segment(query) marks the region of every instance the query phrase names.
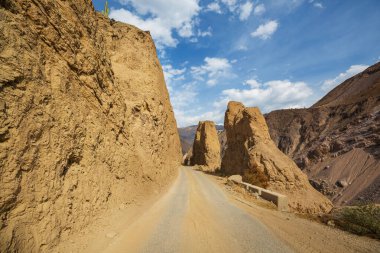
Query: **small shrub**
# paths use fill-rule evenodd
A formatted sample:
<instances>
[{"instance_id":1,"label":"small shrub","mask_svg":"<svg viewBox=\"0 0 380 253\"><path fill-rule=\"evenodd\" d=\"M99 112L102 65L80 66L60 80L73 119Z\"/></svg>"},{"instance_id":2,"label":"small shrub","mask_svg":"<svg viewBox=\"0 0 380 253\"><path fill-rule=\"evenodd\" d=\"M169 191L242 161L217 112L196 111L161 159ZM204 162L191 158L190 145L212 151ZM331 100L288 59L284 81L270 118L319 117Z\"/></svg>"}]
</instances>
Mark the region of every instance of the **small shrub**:
<instances>
[{"instance_id":1,"label":"small shrub","mask_svg":"<svg viewBox=\"0 0 380 253\"><path fill-rule=\"evenodd\" d=\"M108 3L108 1L106 1L105 4L104 10L102 12L103 15L107 17L109 16L110 11Z\"/></svg>"},{"instance_id":2,"label":"small shrub","mask_svg":"<svg viewBox=\"0 0 380 253\"><path fill-rule=\"evenodd\" d=\"M364 205L351 207L345 207L335 212L333 216L335 221L337 225L343 229L356 234L361 235L366 235L380 239L380 206L373 204Z\"/></svg>"}]
</instances>

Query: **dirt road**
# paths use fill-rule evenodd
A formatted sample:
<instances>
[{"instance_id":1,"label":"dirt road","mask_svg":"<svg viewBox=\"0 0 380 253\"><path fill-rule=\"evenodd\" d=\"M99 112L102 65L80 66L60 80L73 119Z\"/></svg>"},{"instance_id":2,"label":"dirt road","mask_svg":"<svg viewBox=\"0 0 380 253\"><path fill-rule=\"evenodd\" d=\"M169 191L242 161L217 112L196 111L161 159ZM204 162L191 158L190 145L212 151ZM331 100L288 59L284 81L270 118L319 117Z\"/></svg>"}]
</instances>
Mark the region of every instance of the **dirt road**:
<instances>
[{"instance_id":1,"label":"dirt road","mask_svg":"<svg viewBox=\"0 0 380 253\"><path fill-rule=\"evenodd\" d=\"M65 240L53 252L65 253L70 252L81 252L85 253L102 252L112 253L117 252L129 253L140 252L167 253L174 252L178 253L249 252L289 252L326 253L337 252L354 253L361 252L365 253L380 252L380 241L364 237L353 235L308 219L301 218L292 213L280 212L273 210L272 206L262 200L258 200L242 192L241 188L234 188L226 187L224 178L204 174L187 167L182 167L176 180L166 193L162 195L158 192L154 198L144 203L134 205L102 215L93 226Z\"/></svg>"},{"instance_id":2,"label":"dirt road","mask_svg":"<svg viewBox=\"0 0 380 253\"><path fill-rule=\"evenodd\" d=\"M231 203L220 188L202 173L188 168L182 168L178 178L173 186L167 194L108 246L105 252L269 252L294 252L266 228L261 222Z\"/></svg>"}]
</instances>

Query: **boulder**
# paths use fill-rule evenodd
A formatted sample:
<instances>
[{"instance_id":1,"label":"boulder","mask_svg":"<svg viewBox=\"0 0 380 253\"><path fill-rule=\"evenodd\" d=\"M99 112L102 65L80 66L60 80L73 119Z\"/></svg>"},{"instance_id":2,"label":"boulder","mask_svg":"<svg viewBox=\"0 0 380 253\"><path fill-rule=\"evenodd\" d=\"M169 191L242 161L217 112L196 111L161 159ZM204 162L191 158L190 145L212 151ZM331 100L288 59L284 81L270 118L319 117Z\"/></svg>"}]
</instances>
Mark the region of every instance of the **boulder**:
<instances>
[{"instance_id":1,"label":"boulder","mask_svg":"<svg viewBox=\"0 0 380 253\"><path fill-rule=\"evenodd\" d=\"M343 188L348 186L348 184L346 180L338 180L336 183L337 186Z\"/></svg>"},{"instance_id":2,"label":"boulder","mask_svg":"<svg viewBox=\"0 0 380 253\"><path fill-rule=\"evenodd\" d=\"M228 175L241 174L244 181L258 186L284 194L289 197L289 207L295 211L305 213L314 213L327 212L331 210L332 206L331 202L309 184L307 177L297 166L292 160L280 151L270 137L268 127L263 116L258 108L246 108L243 104L236 102L230 102L226 112L224 126L226 130L227 140L227 147L222 162L222 171Z\"/></svg>"},{"instance_id":3,"label":"boulder","mask_svg":"<svg viewBox=\"0 0 380 253\"><path fill-rule=\"evenodd\" d=\"M228 182L241 183L243 182L242 177L241 175L231 175L233 176L229 176L227 180Z\"/></svg>"},{"instance_id":4,"label":"boulder","mask_svg":"<svg viewBox=\"0 0 380 253\"><path fill-rule=\"evenodd\" d=\"M220 168L221 161L220 154L220 144L216 128L214 122L210 121L200 121L194 139L191 161L191 165L202 165L202 170L212 172L214 172Z\"/></svg>"}]
</instances>

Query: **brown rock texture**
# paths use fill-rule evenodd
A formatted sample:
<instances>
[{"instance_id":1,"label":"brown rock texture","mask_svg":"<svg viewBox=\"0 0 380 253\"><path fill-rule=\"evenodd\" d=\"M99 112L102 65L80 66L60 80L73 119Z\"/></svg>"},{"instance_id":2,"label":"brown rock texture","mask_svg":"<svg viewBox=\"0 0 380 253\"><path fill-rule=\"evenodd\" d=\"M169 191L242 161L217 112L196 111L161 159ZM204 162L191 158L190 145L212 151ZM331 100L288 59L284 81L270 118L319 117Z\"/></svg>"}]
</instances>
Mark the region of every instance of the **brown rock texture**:
<instances>
[{"instance_id":1,"label":"brown rock texture","mask_svg":"<svg viewBox=\"0 0 380 253\"><path fill-rule=\"evenodd\" d=\"M238 102L229 102L225 117L225 121L224 125L227 137L227 146L222 162L222 170L229 175L238 174L242 175L244 181L271 190L284 194L289 197L289 207L295 211L305 213L313 213L328 212L332 207L331 202L309 184L307 177L297 166L292 160L280 151L270 137L268 128L264 117L258 108L247 108L242 104Z\"/></svg>"},{"instance_id":2,"label":"brown rock texture","mask_svg":"<svg viewBox=\"0 0 380 253\"><path fill-rule=\"evenodd\" d=\"M220 168L221 161L220 154L220 145L217 131L214 122L210 121L200 121L197 130L195 134L192 151L191 161L191 165L201 165L202 169L206 171L214 172Z\"/></svg>"},{"instance_id":3,"label":"brown rock texture","mask_svg":"<svg viewBox=\"0 0 380 253\"><path fill-rule=\"evenodd\" d=\"M380 63L378 63L342 83L330 92L323 98L310 108L306 109L295 109L274 111L265 116L270 130L270 135L280 149L295 161L302 170L307 174L314 185L328 196L337 205L351 205L360 201L380 203ZM336 185L339 180L347 180L348 186L343 188Z\"/></svg>"},{"instance_id":4,"label":"brown rock texture","mask_svg":"<svg viewBox=\"0 0 380 253\"><path fill-rule=\"evenodd\" d=\"M179 134L182 148L183 155L184 155L189 152L192 147L193 142L196 131L198 127L198 125L194 125L190 126L179 128L178 129ZM223 133L224 128L222 125L217 125L215 126L218 133L218 136L222 131Z\"/></svg>"},{"instance_id":5,"label":"brown rock texture","mask_svg":"<svg viewBox=\"0 0 380 253\"><path fill-rule=\"evenodd\" d=\"M91 0L62 1L30 0L0 1L0 211L0 252L47 252L61 240L85 227L94 220L96 216L123 203L138 199L169 183L175 175L181 159L179 137L162 70L156 54L154 43L150 35L132 26L111 21L95 11Z\"/></svg>"}]
</instances>

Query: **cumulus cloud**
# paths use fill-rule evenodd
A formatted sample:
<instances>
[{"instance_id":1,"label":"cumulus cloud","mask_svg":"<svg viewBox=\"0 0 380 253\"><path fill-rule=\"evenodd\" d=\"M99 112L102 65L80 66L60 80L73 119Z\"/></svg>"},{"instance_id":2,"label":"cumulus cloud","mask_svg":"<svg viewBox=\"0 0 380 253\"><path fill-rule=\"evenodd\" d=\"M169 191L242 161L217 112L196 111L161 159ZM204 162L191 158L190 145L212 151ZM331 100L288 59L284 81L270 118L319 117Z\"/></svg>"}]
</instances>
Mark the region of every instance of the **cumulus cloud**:
<instances>
[{"instance_id":1,"label":"cumulus cloud","mask_svg":"<svg viewBox=\"0 0 380 253\"><path fill-rule=\"evenodd\" d=\"M322 90L327 91L331 90L332 89L347 79L363 71L370 66L367 65L353 65L349 67L349 69L335 77L331 79L325 80L322 85Z\"/></svg>"},{"instance_id":2,"label":"cumulus cloud","mask_svg":"<svg viewBox=\"0 0 380 253\"><path fill-rule=\"evenodd\" d=\"M252 33L251 34L252 37L258 37L262 39L263 40L265 40L271 37L276 31L278 27L278 22L275 20L271 20L266 23L261 25Z\"/></svg>"},{"instance_id":3,"label":"cumulus cloud","mask_svg":"<svg viewBox=\"0 0 380 253\"><path fill-rule=\"evenodd\" d=\"M253 9L253 5L252 3L248 1L249 2L243 3L245 4L240 5L240 14L239 19L242 21L247 20L249 17Z\"/></svg>"},{"instance_id":4,"label":"cumulus cloud","mask_svg":"<svg viewBox=\"0 0 380 253\"><path fill-rule=\"evenodd\" d=\"M254 15L259 16L263 14L264 12L265 14L266 9L264 4L261 4L257 5L254 9Z\"/></svg>"},{"instance_id":5,"label":"cumulus cloud","mask_svg":"<svg viewBox=\"0 0 380 253\"><path fill-rule=\"evenodd\" d=\"M185 83L187 84L180 85L174 89L170 90L170 95L171 103L175 112L177 113L184 110L187 107L196 101L198 94L193 83Z\"/></svg>"},{"instance_id":6,"label":"cumulus cloud","mask_svg":"<svg viewBox=\"0 0 380 253\"><path fill-rule=\"evenodd\" d=\"M169 90L172 90L174 80L175 81L182 80L186 79L184 75L186 71L186 68L181 69L177 69L173 68L173 66L169 64L162 66L165 79L167 85Z\"/></svg>"},{"instance_id":7,"label":"cumulus cloud","mask_svg":"<svg viewBox=\"0 0 380 253\"><path fill-rule=\"evenodd\" d=\"M213 2L209 4L208 4L205 10L207 12L214 12L220 14L222 13L221 8L218 2Z\"/></svg>"},{"instance_id":8,"label":"cumulus cloud","mask_svg":"<svg viewBox=\"0 0 380 253\"><path fill-rule=\"evenodd\" d=\"M217 84L217 81L221 78L234 76L231 72L232 67L231 63L228 59L222 58L214 58L206 57L204 60L204 64L200 66L195 66L191 67L191 72L194 78L198 80L205 81L205 79L207 79L206 84L210 86L213 86Z\"/></svg>"},{"instance_id":9,"label":"cumulus cloud","mask_svg":"<svg viewBox=\"0 0 380 253\"><path fill-rule=\"evenodd\" d=\"M194 114L192 107L193 103L196 103L198 96L198 92L196 86L194 82L187 82L185 77L187 69L185 68L174 68L171 64L163 65L163 70L171 101L178 125L181 126L187 126L193 119L192 115Z\"/></svg>"},{"instance_id":10,"label":"cumulus cloud","mask_svg":"<svg viewBox=\"0 0 380 253\"><path fill-rule=\"evenodd\" d=\"M179 36L188 38L192 36L194 27L197 24L194 21L200 10L200 6L198 4L198 0L183 0L179 1L175 0L157 0L153 1L149 0L118 0L121 4L133 7L133 10L124 8L118 9L111 9L110 14L110 18L137 26L141 29L150 31L158 46L161 47L167 46L174 47L178 44L178 40L174 38L173 31L177 31Z\"/></svg>"},{"instance_id":11,"label":"cumulus cloud","mask_svg":"<svg viewBox=\"0 0 380 253\"><path fill-rule=\"evenodd\" d=\"M181 37L188 38L193 36L193 24L192 22L188 22L184 24L178 31L178 33Z\"/></svg>"},{"instance_id":12,"label":"cumulus cloud","mask_svg":"<svg viewBox=\"0 0 380 253\"><path fill-rule=\"evenodd\" d=\"M248 85L252 88L254 88L252 89L260 88L261 84L259 82L254 79L249 79L251 80L246 80L244 84Z\"/></svg>"},{"instance_id":13,"label":"cumulus cloud","mask_svg":"<svg viewBox=\"0 0 380 253\"><path fill-rule=\"evenodd\" d=\"M243 103L247 106L257 106L264 112L268 112L276 109L295 108L303 107L309 105L311 101L309 101L310 97L313 93L312 89L304 82L292 82L288 80L280 80L270 81L263 84L253 79L244 82L250 87L247 89L231 89L223 90L221 99L214 103L215 108L225 108L229 101L238 101Z\"/></svg>"}]
</instances>

